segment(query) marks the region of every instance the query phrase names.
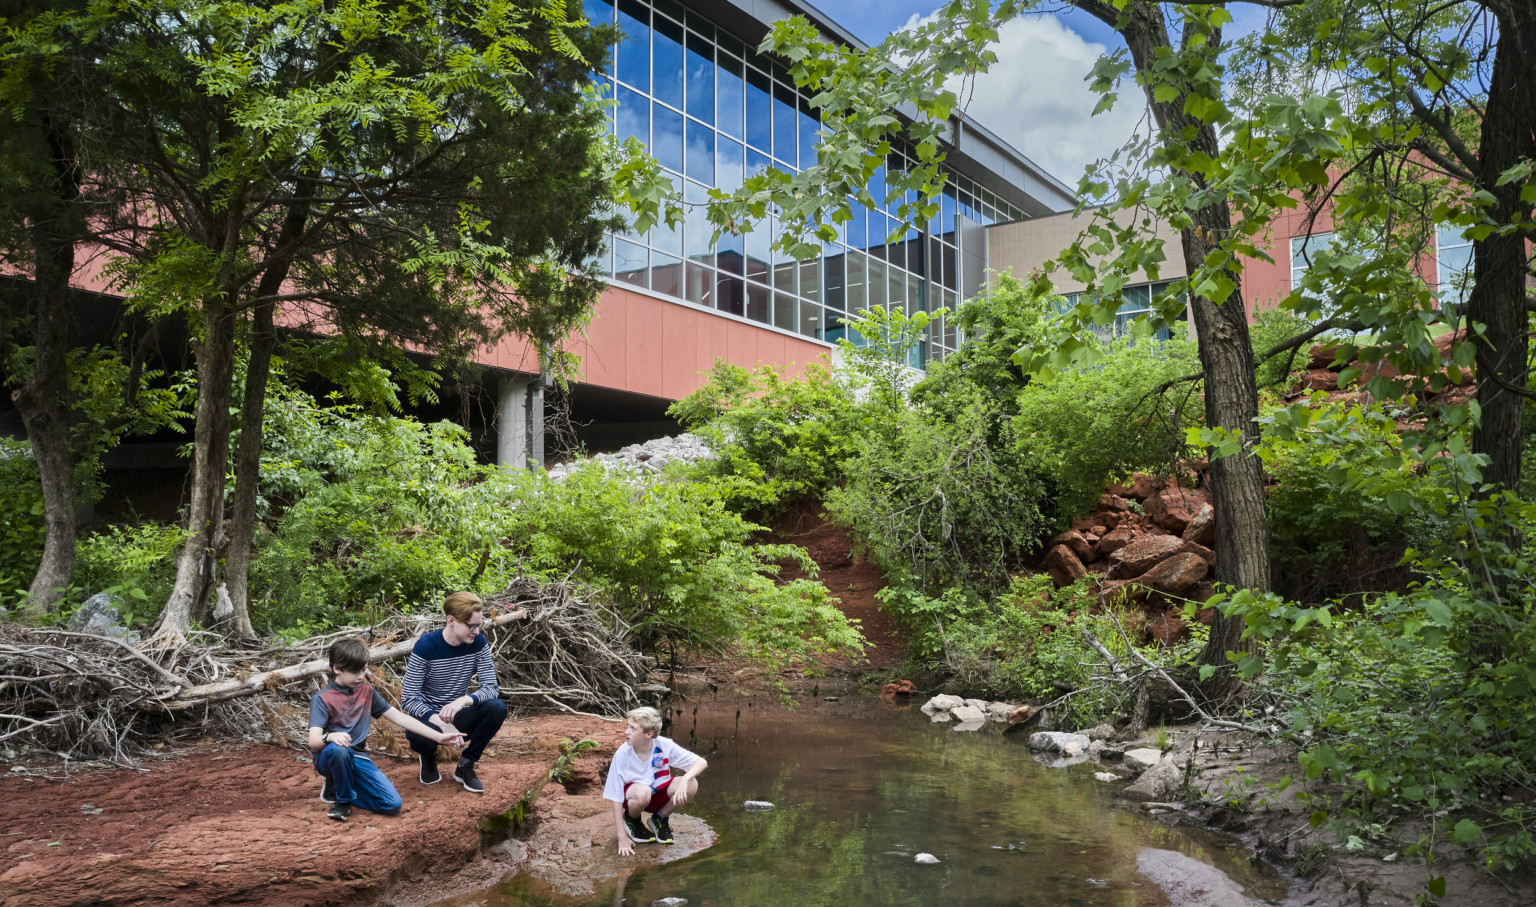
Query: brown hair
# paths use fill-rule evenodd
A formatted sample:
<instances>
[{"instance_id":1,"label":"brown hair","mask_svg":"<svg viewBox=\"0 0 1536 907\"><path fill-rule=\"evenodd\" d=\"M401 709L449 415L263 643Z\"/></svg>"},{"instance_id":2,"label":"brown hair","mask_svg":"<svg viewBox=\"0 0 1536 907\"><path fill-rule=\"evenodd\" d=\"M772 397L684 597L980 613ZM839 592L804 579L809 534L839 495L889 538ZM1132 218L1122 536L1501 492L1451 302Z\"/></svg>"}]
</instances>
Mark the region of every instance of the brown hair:
<instances>
[{"instance_id":1,"label":"brown hair","mask_svg":"<svg viewBox=\"0 0 1536 907\"><path fill-rule=\"evenodd\" d=\"M479 596L472 592L466 591L460 591L451 594L447 597L443 605L444 613L456 619L462 623L468 623L475 612L483 612L483 605Z\"/></svg>"},{"instance_id":2,"label":"brown hair","mask_svg":"<svg viewBox=\"0 0 1536 907\"><path fill-rule=\"evenodd\" d=\"M354 637L344 637L334 642L329 648L328 653L329 663L333 673L337 671L359 672L366 668L368 661L368 648L362 639Z\"/></svg>"}]
</instances>

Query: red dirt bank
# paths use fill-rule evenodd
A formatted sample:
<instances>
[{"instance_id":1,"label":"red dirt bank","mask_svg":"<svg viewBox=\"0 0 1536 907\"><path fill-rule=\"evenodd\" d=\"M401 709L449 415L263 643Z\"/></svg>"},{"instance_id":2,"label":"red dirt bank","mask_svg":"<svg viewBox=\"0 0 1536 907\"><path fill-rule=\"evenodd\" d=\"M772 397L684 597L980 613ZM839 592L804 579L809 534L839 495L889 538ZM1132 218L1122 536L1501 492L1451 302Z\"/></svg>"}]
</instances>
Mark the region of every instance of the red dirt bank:
<instances>
[{"instance_id":1,"label":"red dirt bank","mask_svg":"<svg viewBox=\"0 0 1536 907\"><path fill-rule=\"evenodd\" d=\"M149 764L146 771L86 772L59 783L13 774L0 780L0 902L5 907L37 907L41 905L269 903L308 905L369 902L391 886L417 876L458 871L480 851L479 818L510 808L556 759L560 737L597 739L602 748L576 762L577 780L598 795L607 758L622 740L619 725L591 718L557 715L510 721L487 752L479 770L489 789L483 796L471 795L450 782L423 788L416 780L414 763L375 753L376 761L401 792L406 804L400 817L384 817L358 810L344 825L329 821L318 795L320 780L299 751L271 746L234 747Z\"/></svg>"}]
</instances>

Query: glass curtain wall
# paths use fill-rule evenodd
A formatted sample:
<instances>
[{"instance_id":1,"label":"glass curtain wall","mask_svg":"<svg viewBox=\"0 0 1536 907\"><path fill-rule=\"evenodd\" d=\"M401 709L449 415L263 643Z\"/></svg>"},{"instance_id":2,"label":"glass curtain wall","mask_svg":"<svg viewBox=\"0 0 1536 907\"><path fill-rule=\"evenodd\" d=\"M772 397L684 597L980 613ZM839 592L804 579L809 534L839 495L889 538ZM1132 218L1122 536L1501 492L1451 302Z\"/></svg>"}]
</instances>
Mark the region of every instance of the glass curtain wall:
<instances>
[{"instance_id":1,"label":"glass curtain wall","mask_svg":"<svg viewBox=\"0 0 1536 907\"><path fill-rule=\"evenodd\" d=\"M619 140L634 137L644 142L682 192L689 211L680 227L612 237L604 267L615 283L639 288L825 342L847 335L846 314L873 305L901 306L908 314L957 306L961 286L958 217L962 215L985 225L1022 219L1022 212L961 175L950 171L937 218L922 229L899 230L898 199L885 206L855 206L853 218L815 259L798 262L772 249L780 224L771 216L748 233L710 242L713 231L702 210L710 187L733 191L744 178L771 165L792 172L815 164L819 119L807 96L797 91L784 66L758 53L704 17L669 0L583 0L591 21L616 23L624 34L603 77L608 97L613 98L612 127ZM911 364L919 367L954 350L959 340L952 326L936 319ZM869 190L877 200L885 197L885 168L878 170ZM903 168L907 158L893 153L886 167Z\"/></svg>"}]
</instances>

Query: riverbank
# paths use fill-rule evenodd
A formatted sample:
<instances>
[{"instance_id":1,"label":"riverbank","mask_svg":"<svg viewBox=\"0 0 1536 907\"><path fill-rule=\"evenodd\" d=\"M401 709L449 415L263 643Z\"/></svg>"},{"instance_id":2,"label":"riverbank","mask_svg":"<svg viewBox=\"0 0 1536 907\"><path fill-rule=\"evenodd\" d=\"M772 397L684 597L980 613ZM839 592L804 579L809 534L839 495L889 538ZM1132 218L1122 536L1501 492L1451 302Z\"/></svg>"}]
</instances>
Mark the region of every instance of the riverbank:
<instances>
[{"instance_id":1,"label":"riverbank","mask_svg":"<svg viewBox=\"0 0 1536 907\"><path fill-rule=\"evenodd\" d=\"M189 905L228 903L276 903L303 905L383 903L385 894L414 891L407 902L422 903L446 896L437 883L451 884L468 866L483 860L480 820L511 808L548 770L558 756L560 739L594 739L600 748L576 758L570 782L549 786L535 813L556 827L581 799L601 801L601 774L622 736L618 723L582 716L540 715L509 721L480 762L487 793L475 796L448 782L423 787L416 778L416 763L377 752L373 757L402 794L406 806L397 818L358 811L344 824L330 821L319 798L320 781L303 751L284 747L206 742L181 755L143 762L139 769L64 771L62 765L30 764L0 780L0 904L13 907L114 903Z\"/></svg>"}]
</instances>

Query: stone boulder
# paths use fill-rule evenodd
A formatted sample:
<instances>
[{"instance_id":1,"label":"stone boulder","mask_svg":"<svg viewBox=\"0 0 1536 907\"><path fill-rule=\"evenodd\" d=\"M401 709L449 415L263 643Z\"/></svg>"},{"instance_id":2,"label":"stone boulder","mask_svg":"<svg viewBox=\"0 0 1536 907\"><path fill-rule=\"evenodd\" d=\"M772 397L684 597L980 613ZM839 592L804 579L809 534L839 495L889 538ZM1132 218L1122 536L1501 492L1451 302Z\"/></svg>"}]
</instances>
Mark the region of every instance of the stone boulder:
<instances>
[{"instance_id":1,"label":"stone boulder","mask_svg":"<svg viewBox=\"0 0 1536 907\"><path fill-rule=\"evenodd\" d=\"M1081 732L1092 741L1096 742L1109 739L1114 736L1115 730L1113 726L1106 723L1102 723L1086 730Z\"/></svg>"},{"instance_id":2,"label":"stone boulder","mask_svg":"<svg viewBox=\"0 0 1536 907\"><path fill-rule=\"evenodd\" d=\"M1085 754L1091 742L1087 736L1080 734L1060 732L1037 732L1029 737L1027 744L1031 750L1049 753L1056 753L1066 756L1076 756Z\"/></svg>"},{"instance_id":3,"label":"stone boulder","mask_svg":"<svg viewBox=\"0 0 1536 907\"><path fill-rule=\"evenodd\" d=\"M1049 543L1053 546L1058 545L1065 545L1078 558L1081 563L1086 564L1095 558L1094 549L1082 532L1074 530L1069 530L1058 535Z\"/></svg>"},{"instance_id":4,"label":"stone boulder","mask_svg":"<svg viewBox=\"0 0 1536 907\"><path fill-rule=\"evenodd\" d=\"M1213 506L1207 504L1191 519L1183 532L1181 537L1187 542L1192 542L1208 548L1214 544L1215 532L1215 518Z\"/></svg>"},{"instance_id":5,"label":"stone boulder","mask_svg":"<svg viewBox=\"0 0 1536 907\"><path fill-rule=\"evenodd\" d=\"M1101 537L1096 547L1096 555L1100 558L1106 558L1135 540L1136 536L1135 532L1129 528L1116 528Z\"/></svg>"},{"instance_id":6,"label":"stone boulder","mask_svg":"<svg viewBox=\"0 0 1536 907\"><path fill-rule=\"evenodd\" d=\"M1099 498L1095 510L1111 512L1129 512L1132 508L1128 499L1118 494L1106 493Z\"/></svg>"},{"instance_id":7,"label":"stone boulder","mask_svg":"<svg viewBox=\"0 0 1536 907\"><path fill-rule=\"evenodd\" d=\"M987 716L990 721L1001 723L1005 723L1009 722L1009 716L1015 711L1017 707L1010 703L998 702L993 702L988 705L987 711Z\"/></svg>"},{"instance_id":8,"label":"stone boulder","mask_svg":"<svg viewBox=\"0 0 1536 907\"><path fill-rule=\"evenodd\" d=\"M1010 725L1017 725L1029 721L1034 715L1035 711L1032 706L1025 705L1013 710L1007 715L1007 723Z\"/></svg>"},{"instance_id":9,"label":"stone boulder","mask_svg":"<svg viewBox=\"0 0 1536 907\"><path fill-rule=\"evenodd\" d=\"M1157 491L1157 481L1152 477L1143 473L1136 473L1128 483L1112 483L1108 488L1109 494L1136 499L1142 501L1151 496Z\"/></svg>"},{"instance_id":10,"label":"stone boulder","mask_svg":"<svg viewBox=\"0 0 1536 907\"><path fill-rule=\"evenodd\" d=\"M1142 573L1135 581L1156 591L1175 596L1183 596L1190 592L1208 575L1209 567L1204 559L1195 553L1184 552L1174 554Z\"/></svg>"},{"instance_id":11,"label":"stone boulder","mask_svg":"<svg viewBox=\"0 0 1536 907\"><path fill-rule=\"evenodd\" d=\"M965 700L959 697L946 694L938 694L931 698L920 709L926 713L943 712L949 712L954 709L965 705Z\"/></svg>"},{"instance_id":12,"label":"stone boulder","mask_svg":"<svg viewBox=\"0 0 1536 907\"><path fill-rule=\"evenodd\" d=\"M1124 794L1129 798L1145 801L1166 801L1176 798L1182 782L1182 773L1176 762L1171 758L1163 758L1157 764L1143 772L1139 778L1125 789Z\"/></svg>"},{"instance_id":13,"label":"stone boulder","mask_svg":"<svg viewBox=\"0 0 1536 907\"><path fill-rule=\"evenodd\" d=\"M122 615L118 607L119 601L116 597L103 593L99 593L90 597L70 616L67 625L72 631L101 636L137 641L140 635L124 626Z\"/></svg>"},{"instance_id":14,"label":"stone boulder","mask_svg":"<svg viewBox=\"0 0 1536 907\"><path fill-rule=\"evenodd\" d=\"M918 692L916 687L911 681L903 679L882 685L880 697L886 699L893 699L899 697L906 697Z\"/></svg>"},{"instance_id":15,"label":"stone boulder","mask_svg":"<svg viewBox=\"0 0 1536 907\"><path fill-rule=\"evenodd\" d=\"M1160 750L1152 747L1141 747L1125 751L1122 760L1124 764L1138 773L1144 772L1161 762L1163 757Z\"/></svg>"},{"instance_id":16,"label":"stone boulder","mask_svg":"<svg viewBox=\"0 0 1536 907\"><path fill-rule=\"evenodd\" d=\"M967 703L950 711L951 718L964 724L980 724L986 721L987 713Z\"/></svg>"},{"instance_id":17,"label":"stone boulder","mask_svg":"<svg viewBox=\"0 0 1536 907\"><path fill-rule=\"evenodd\" d=\"M1210 493L1204 490L1173 486L1162 491L1146 501L1145 514L1158 525L1175 534L1182 534L1202 508L1212 504Z\"/></svg>"},{"instance_id":18,"label":"stone boulder","mask_svg":"<svg viewBox=\"0 0 1536 907\"><path fill-rule=\"evenodd\" d=\"M1187 637L1187 627L1183 620L1177 616L1177 611L1167 611L1147 621L1144 631L1149 640L1163 646L1170 646L1182 641Z\"/></svg>"},{"instance_id":19,"label":"stone boulder","mask_svg":"<svg viewBox=\"0 0 1536 907\"><path fill-rule=\"evenodd\" d=\"M1176 536L1162 535L1145 535L1119 549L1109 556L1110 567L1109 576L1115 579L1128 579L1138 577L1157 564L1183 549L1186 543Z\"/></svg>"},{"instance_id":20,"label":"stone boulder","mask_svg":"<svg viewBox=\"0 0 1536 907\"><path fill-rule=\"evenodd\" d=\"M1065 545L1056 545L1050 549L1040 563L1040 569L1048 573L1058 587L1067 586L1087 575L1087 571L1082 562L1072 550Z\"/></svg>"}]
</instances>

